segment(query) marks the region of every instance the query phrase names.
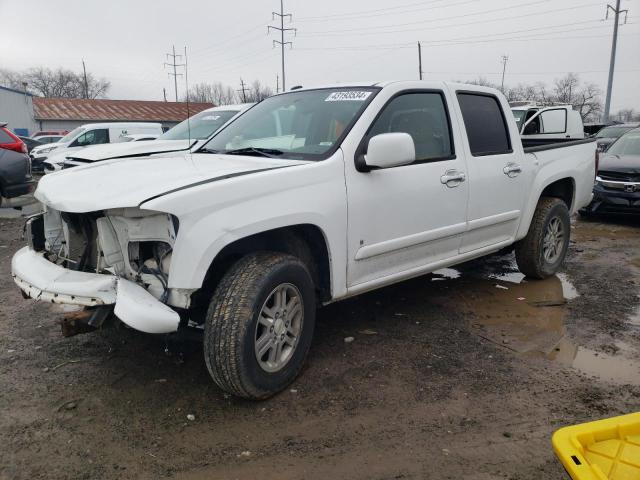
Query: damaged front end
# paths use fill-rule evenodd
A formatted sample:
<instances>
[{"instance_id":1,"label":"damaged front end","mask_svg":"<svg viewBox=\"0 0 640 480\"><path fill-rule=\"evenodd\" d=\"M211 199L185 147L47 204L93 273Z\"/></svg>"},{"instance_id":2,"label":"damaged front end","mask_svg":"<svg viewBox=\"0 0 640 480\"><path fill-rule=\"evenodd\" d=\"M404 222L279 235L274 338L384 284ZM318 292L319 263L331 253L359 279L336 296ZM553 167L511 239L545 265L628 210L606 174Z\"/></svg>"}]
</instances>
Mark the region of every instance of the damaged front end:
<instances>
[{"instance_id":1,"label":"damaged front end","mask_svg":"<svg viewBox=\"0 0 640 480\"><path fill-rule=\"evenodd\" d=\"M120 208L84 213L61 212L46 206L44 213L29 218L25 226L25 234L28 245L16 253L12 261L12 273L14 280L26 296L44 301L90 307L112 306L117 317L132 328L149 333L169 333L177 330L180 320L177 310L189 308L191 292L168 287L173 248L178 230L178 219L172 215L138 208Z\"/></svg>"}]
</instances>

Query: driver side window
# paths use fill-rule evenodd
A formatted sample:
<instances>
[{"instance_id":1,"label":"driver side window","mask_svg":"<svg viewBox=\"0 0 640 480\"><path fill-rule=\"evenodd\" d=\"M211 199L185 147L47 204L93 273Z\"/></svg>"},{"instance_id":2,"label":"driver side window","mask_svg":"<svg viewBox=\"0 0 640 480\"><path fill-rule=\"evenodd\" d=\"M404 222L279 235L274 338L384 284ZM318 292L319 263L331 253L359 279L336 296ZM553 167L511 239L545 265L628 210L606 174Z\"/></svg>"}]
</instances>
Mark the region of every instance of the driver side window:
<instances>
[{"instance_id":1,"label":"driver side window","mask_svg":"<svg viewBox=\"0 0 640 480\"><path fill-rule=\"evenodd\" d=\"M392 99L385 107L370 129L368 136L370 138L376 135L385 133L398 132L408 133L414 141L416 156L416 162L435 161L449 159L454 155L454 150L446 108L442 94L437 92L420 92L403 94Z\"/></svg>"},{"instance_id":2,"label":"driver side window","mask_svg":"<svg viewBox=\"0 0 640 480\"><path fill-rule=\"evenodd\" d=\"M84 133L77 138L70 146L84 146L100 144L109 143L108 129L96 129L94 130L90 130Z\"/></svg>"}]
</instances>

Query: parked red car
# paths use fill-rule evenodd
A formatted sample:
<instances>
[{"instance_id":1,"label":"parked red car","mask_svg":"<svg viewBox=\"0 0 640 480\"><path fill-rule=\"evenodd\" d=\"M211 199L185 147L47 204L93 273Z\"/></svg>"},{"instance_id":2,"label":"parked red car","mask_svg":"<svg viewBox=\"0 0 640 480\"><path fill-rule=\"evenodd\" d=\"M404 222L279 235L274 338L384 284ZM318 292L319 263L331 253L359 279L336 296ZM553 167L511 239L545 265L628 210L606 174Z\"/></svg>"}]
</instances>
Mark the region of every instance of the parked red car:
<instances>
[{"instance_id":1,"label":"parked red car","mask_svg":"<svg viewBox=\"0 0 640 480\"><path fill-rule=\"evenodd\" d=\"M0 148L11 150L21 153L28 153L27 147L23 141L16 135L6 128L7 123L0 123Z\"/></svg>"}]
</instances>

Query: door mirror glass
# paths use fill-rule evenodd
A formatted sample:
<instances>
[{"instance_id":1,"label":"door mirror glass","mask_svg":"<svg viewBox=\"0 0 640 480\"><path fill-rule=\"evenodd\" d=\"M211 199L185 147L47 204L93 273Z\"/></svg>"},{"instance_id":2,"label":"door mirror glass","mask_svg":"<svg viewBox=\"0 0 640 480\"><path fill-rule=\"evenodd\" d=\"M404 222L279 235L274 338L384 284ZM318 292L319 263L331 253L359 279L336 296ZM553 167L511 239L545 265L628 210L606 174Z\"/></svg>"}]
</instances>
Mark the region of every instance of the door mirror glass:
<instances>
[{"instance_id":1,"label":"door mirror glass","mask_svg":"<svg viewBox=\"0 0 640 480\"><path fill-rule=\"evenodd\" d=\"M413 139L408 133L400 132L386 133L373 136L368 143L367 152L364 159L367 166L379 168L388 168L410 164L416 160L415 148Z\"/></svg>"}]
</instances>

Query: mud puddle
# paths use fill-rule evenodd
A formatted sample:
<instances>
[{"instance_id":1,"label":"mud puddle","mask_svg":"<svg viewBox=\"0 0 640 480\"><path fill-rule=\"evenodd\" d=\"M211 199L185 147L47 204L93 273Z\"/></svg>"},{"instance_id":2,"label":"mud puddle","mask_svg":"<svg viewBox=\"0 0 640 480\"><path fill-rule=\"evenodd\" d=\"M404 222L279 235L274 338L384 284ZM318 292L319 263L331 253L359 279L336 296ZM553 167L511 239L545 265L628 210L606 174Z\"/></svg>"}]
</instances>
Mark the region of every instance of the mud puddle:
<instances>
[{"instance_id":1,"label":"mud puddle","mask_svg":"<svg viewBox=\"0 0 640 480\"><path fill-rule=\"evenodd\" d=\"M640 384L640 363L631 359L632 350L621 341L614 345L614 354L595 351L578 345L568 336L565 322L568 314L567 302L579 298L579 293L566 275L561 273L545 280L528 280L516 268L513 261L498 257L484 262L472 262L455 269L445 269L434 272L432 280L437 281L436 285L446 291L446 298L459 304L470 319L469 325L471 332L480 337L523 356L542 357L575 369L586 375L599 378L603 381L620 384ZM640 305L636 314L627 320L630 326L640 325Z\"/></svg>"}]
</instances>

